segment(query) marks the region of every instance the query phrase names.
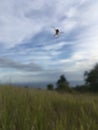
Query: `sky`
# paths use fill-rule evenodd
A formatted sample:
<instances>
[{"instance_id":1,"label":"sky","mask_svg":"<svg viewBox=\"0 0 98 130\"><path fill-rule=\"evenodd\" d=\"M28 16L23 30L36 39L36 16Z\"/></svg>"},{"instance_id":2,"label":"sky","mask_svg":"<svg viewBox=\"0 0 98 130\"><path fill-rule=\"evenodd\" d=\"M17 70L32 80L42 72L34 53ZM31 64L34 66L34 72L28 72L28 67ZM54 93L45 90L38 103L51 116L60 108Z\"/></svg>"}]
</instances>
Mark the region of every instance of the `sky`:
<instances>
[{"instance_id":1,"label":"sky","mask_svg":"<svg viewBox=\"0 0 98 130\"><path fill-rule=\"evenodd\" d=\"M60 75L63 73L69 82L75 81L83 83L83 77L84 71L92 68L98 61L98 0L46 0L4 0L0 0L0 83L33 83L52 82L56 82ZM55 30L57 28L60 30L61 34L57 37L54 36Z\"/></svg>"}]
</instances>

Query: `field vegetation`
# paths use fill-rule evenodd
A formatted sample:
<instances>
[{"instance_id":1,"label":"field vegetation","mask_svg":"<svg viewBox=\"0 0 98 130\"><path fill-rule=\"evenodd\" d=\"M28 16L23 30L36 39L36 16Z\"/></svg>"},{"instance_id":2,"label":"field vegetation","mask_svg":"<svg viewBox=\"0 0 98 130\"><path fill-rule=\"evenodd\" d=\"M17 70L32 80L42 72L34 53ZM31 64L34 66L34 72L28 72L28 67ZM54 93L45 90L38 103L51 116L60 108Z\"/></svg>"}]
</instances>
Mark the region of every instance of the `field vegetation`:
<instances>
[{"instance_id":1,"label":"field vegetation","mask_svg":"<svg viewBox=\"0 0 98 130\"><path fill-rule=\"evenodd\" d=\"M61 93L54 91L44 90L40 90L29 88L22 88L10 86L1 86L0 89L0 130L98 130L98 95L96 94L89 94L91 93L82 94L77 92L75 93Z\"/></svg>"}]
</instances>

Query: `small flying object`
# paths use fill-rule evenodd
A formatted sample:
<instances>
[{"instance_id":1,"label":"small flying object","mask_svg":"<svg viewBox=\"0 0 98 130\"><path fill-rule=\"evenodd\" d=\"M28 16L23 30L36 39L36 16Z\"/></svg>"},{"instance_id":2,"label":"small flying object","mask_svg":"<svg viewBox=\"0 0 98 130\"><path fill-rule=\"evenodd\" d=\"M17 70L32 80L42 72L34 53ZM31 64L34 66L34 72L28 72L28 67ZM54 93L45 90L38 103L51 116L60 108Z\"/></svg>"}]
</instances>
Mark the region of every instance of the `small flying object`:
<instances>
[{"instance_id":1,"label":"small flying object","mask_svg":"<svg viewBox=\"0 0 98 130\"><path fill-rule=\"evenodd\" d=\"M56 37L59 36L60 32L59 29L55 29L55 35Z\"/></svg>"},{"instance_id":2,"label":"small flying object","mask_svg":"<svg viewBox=\"0 0 98 130\"><path fill-rule=\"evenodd\" d=\"M61 32L58 28L56 29L55 30L55 35L54 33L55 37L57 37L62 33L64 32Z\"/></svg>"}]
</instances>

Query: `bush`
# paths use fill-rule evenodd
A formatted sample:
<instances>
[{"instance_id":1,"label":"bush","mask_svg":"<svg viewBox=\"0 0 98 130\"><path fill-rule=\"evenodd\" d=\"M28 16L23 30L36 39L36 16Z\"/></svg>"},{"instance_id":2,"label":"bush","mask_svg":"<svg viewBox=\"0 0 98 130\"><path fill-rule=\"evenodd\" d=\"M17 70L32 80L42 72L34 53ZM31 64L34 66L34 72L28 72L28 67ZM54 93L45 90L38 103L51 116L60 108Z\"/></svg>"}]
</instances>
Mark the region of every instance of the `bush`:
<instances>
[{"instance_id":1,"label":"bush","mask_svg":"<svg viewBox=\"0 0 98 130\"><path fill-rule=\"evenodd\" d=\"M47 87L48 90L53 90L54 87L53 84L48 84Z\"/></svg>"}]
</instances>

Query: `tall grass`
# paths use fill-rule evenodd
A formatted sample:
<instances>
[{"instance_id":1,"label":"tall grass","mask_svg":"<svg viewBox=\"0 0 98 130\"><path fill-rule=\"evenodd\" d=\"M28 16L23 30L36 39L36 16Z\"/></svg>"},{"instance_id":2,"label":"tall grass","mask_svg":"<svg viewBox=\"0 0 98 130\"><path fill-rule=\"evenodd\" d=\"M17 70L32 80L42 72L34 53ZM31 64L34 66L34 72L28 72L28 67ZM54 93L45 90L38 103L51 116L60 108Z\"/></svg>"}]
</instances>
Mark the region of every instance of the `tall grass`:
<instances>
[{"instance_id":1,"label":"tall grass","mask_svg":"<svg viewBox=\"0 0 98 130\"><path fill-rule=\"evenodd\" d=\"M60 94L56 92L43 90L36 90L28 88L5 87L4 87L0 87L0 130L98 130L98 95L84 94Z\"/></svg>"}]
</instances>

